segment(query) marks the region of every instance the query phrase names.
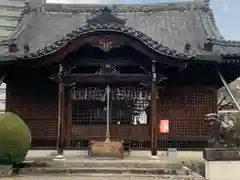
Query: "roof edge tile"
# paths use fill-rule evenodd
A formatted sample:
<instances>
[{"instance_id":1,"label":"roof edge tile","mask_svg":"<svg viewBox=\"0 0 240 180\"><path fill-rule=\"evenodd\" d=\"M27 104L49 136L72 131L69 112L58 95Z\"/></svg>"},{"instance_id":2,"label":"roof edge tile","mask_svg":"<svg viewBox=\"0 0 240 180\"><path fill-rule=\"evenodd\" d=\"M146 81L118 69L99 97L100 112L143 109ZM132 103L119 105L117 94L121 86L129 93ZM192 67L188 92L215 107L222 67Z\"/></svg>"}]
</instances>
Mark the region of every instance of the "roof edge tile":
<instances>
[{"instance_id":1,"label":"roof edge tile","mask_svg":"<svg viewBox=\"0 0 240 180\"><path fill-rule=\"evenodd\" d=\"M204 9L208 16L206 19L207 23L208 21L208 26L210 27L213 32L214 36L214 38L219 39L224 39L220 32L219 28L217 26L216 21L212 8L210 6L210 0L203 0L204 2L205 9L204 7Z\"/></svg>"},{"instance_id":2,"label":"roof edge tile","mask_svg":"<svg viewBox=\"0 0 240 180\"><path fill-rule=\"evenodd\" d=\"M224 46L239 47L240 47L240 41L225 40L220 40L212 38L208 37L210 38L207 38L208 41L214 44Z\"/></svg>"}]
</instances>

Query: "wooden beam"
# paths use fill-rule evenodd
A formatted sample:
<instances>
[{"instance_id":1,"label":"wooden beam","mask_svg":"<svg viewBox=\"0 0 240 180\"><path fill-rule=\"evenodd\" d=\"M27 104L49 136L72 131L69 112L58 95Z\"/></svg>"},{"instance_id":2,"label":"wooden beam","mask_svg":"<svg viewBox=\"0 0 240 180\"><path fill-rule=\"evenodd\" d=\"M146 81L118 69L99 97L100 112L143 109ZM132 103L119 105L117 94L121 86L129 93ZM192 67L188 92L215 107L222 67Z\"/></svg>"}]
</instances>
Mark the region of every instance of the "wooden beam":
<instances>
[{"instance_id":1,"label":"wooden beam","mask_svg":"<svg viewBox=\"0 0 240 180\"><path fill-rule=\"evenodd\" d=\"M153 156L157 156L157 137L158 133L156 113L157 112L156 109L157 100L156 97L157 93L156 82L156 70L155 61L153 61L152 66L152 75L151 92L151 106L150 104L151 112L151 125L150 129L151 133L151 155Z\"/></svg>"},{"instance_id":2,"label":"wooden beam","mask_svg":"<svg viewBox=\"0 0 240 180\"><path fill-rule=\"evenodd\" d=\"M110 73L108 74L68 74L63 77L63 82L64 80L65 84L70 84L74 82L95 82L99 82L103 83L104 82L108 83L117 82L147 82L152 79L150 75L140 74L114 74Z\"/></svg>"},{"instance_id":3,"label":"wooden beam","mask_svg":"<svg viewBox=\"0 0 240 180\"><path fill-rule=\"evenodd\" d=\"M89 58L82 57L76 56L78 57L74 57L68 60L67 61L66 63L71 65L74 66L104 66L106 64L113 64L117 67L128 66L134 66L139 67L141 63L132 57L126 58L116 58L108 57L107 59L105 58L93 58L89 57ZM142 65L146 65L148 63L144 62L146 63ZM152 62L148 62L149 64Z\"/></svg>"}]
</instances>

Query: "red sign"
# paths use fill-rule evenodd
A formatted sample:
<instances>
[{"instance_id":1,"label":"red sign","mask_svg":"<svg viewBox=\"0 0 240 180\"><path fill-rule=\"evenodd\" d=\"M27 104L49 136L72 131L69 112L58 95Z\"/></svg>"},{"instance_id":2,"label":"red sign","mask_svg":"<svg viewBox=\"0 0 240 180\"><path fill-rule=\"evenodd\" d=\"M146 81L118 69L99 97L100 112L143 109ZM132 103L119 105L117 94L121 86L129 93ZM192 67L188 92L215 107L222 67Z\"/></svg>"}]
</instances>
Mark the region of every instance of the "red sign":
<instances>
[{"instance_id":1,"label":"red sign","mask_svg":"<svg viewBox=\"0 0 240 180\"><path fill-rule=\"evenodd\" d=\"M160 125L160 133L163 134L168 134L169 132L169 120L160 120L159 127Z\"/></svg>"}]
</instances>

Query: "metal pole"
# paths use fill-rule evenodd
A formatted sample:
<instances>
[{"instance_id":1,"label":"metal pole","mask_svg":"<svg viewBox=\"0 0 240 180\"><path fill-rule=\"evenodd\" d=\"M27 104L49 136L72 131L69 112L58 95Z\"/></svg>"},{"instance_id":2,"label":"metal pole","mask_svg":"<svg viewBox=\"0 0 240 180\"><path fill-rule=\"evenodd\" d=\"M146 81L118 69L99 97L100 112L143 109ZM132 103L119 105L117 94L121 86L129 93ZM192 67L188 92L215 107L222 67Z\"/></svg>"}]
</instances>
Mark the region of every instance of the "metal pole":
<instances>
[{"instance_id":1,"label":"metal pole","mask_svg":"<svg viewBox=\"0 0 240 180\"><path fill-rule=\"evenodd\" d=\"M239 111L240 111L240 107L237 101L232 93L232 92L229 87L226 81L223 76L219 70L217 70L219 76L221 80L224 85L224 87L225 87L227 91L234 103L238 110Z\"/></svg>"},{"instance_id":2,"label":"metal pole","mask_svg":"<svg viewBox=\"0 0 240 180\"><path fill-rule=\"evenodd\" d=\"M106 116L106 142L110 142L110 130L109 128L110 120L109 116L110 118L110 89L109 85L107 85L106 92L107 101Z\"/></svg>"},{"instance_id":3,"label":"metal pole","mask_svg":"<svg viewBox=\"0 0 240 180\"><path fill-rule=\"evenodd\" d=\"M1 86L5 77L5 72L2 77L0 79L0 86Z\"/></svg>"}]
</instances>

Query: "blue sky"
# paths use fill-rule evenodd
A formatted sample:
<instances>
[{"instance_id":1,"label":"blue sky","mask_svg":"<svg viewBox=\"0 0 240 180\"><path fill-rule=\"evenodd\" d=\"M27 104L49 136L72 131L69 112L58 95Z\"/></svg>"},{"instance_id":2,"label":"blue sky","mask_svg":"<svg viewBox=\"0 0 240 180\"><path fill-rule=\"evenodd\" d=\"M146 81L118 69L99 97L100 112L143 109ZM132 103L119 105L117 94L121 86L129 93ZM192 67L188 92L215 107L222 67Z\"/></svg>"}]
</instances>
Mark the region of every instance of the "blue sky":
<instances>
[{"instance_id":1,"label":"blue sky","mask_svg":"<svg viewBox=\"0 0 240 180\"><path fill-rule=\"evenodd\" d=\"M219 28L223 36L227 39L236 40L240 40L240 8L239 10L240 4L240 0L211 0L211 6L215 15L216 21Z\"/></svg>"},{"instance_id":2,"label":"blue sky","mask_svg":"<svg viewBox=\"0 0 240 180\"><path fill-rule=\"evenodd\" d=\"M210 0L211 8L212 8L215 15L216 21L221 33L226 38L224 39L235 40L240 40L240 8L239 10L240 4L240 0ZM168 2L172 2L183 1L181 0L47 0L47 2L64 3L62 2L69 3L82 3L86 4L91 3L98 3L96 4L105 3L110 3L114 4L125 3L131 4L129 3L153 3Z\"/></svg>"}]
</instances>

